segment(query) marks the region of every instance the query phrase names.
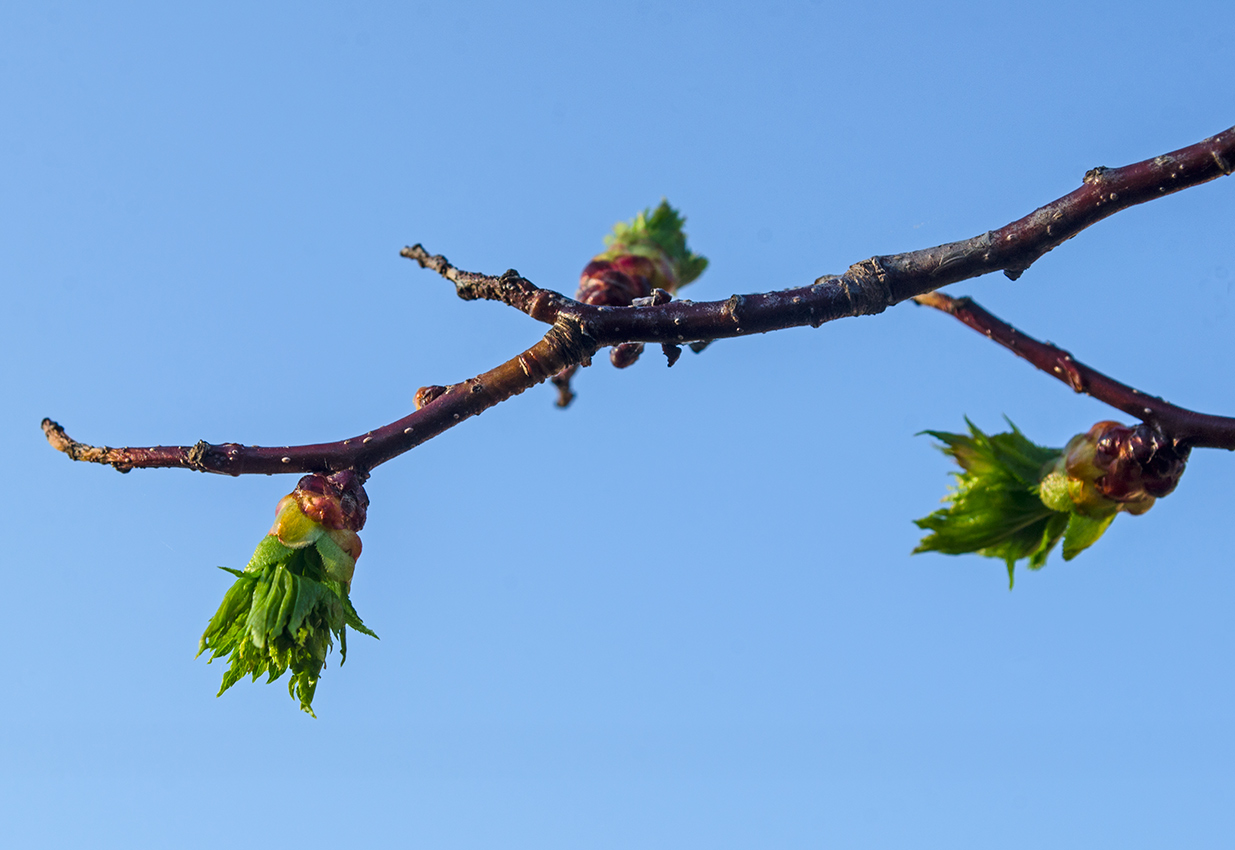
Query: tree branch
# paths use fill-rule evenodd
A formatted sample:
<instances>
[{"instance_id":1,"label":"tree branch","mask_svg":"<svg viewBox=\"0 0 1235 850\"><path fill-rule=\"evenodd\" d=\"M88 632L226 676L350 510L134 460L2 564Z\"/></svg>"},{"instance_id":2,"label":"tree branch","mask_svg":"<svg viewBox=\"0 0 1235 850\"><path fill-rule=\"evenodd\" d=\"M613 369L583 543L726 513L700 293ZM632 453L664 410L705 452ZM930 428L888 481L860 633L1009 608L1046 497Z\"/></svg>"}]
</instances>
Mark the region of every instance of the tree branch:
<instances>
[{"instance_id":1,"label":"tree branch","mask_svg":"<svg viewBox=\"0 0 1235 850\"><path fill-rule=\"evenodd\" d=\"M588 339L577 323L567 318L554 325L540 342L512 359L472 379L448 387L426 405L402 419L359 436L332 443L275 447L247 446L235 443L211 444L201 440L195 446L99 448L72 440L58 423L45 418L41 425L50 444L74 460L107 464L124 473L134 468L174 467L230 475L320 472L325 473L353 469L365 479L373 468L434 437L461 422L545 380L567 366L588 360L598 347Z\"/></svg>"},{"instance_id":2,"label":"tree branch","mask_svg":"<svg viewBox=\"0 0 1235 850\"><path fill-rule=\"evenodd\" d=\"M352 467L362 474L468 418L570 366L586 362L602 346L633 342L675 344L747 335L883 312L887 307L951 283L999 270L1015 279L1038 258L1097 221L1123 209L1231 173L1235 155L1235 127L1186 148L1118 169L1092 168L1079 189L998 230L929 249L868 259L852 266L841 276L823 276L807 287L733 297L724 301L623 307L585 305L527 281L512 270L496 278L462 271L416 244L400 253L452 281L461 298L498 300L553 326L540 343L497 368L450 388L419 411L367 434L334 443L275 448L199 442L193 447L97 448L71 440L59 425L47 419L42 425L51 445L77 460L105 463L123 471L138 467L178 467L227 474L336 471ZM1223 428L1206 430L1197 420L1186 433L1195 445L1227 445Z\"/></svg>"},{"instance_id":3,"label":"tree branch","mask_svg":"<svg viewBox=\"0 0 1235 850\"><path fill-rule=\"evenodd\" d=\"M1074 359L1069 352L1026 335L987 311L969 297L955 298L936 291L914 298L917 303L935 308L951 315L1072 388L1075 392L1087 394L1156 428L1178 448L1219 448L1235 450L1235 419L1199 413L1172 404L1122 383Z\"/></svg>"},{"instance_id":4,"label":"tree branch","mask_svg":"<svg viewBox=\"0 0 1235 850\"><path fill-rule=\"evenodd\" d=\"M562 313L575 317L602 346L625 342L672 343L749 335L805 325L817 326L835 319L880 313L887 307L952 283L1001 270L1010 278L1018 278L1034 261L1096 222L1126 208L1230 174L1235 157L1234 127L1184 149L1120 168L1097 167L1087 172L1080 188L999 229L969 239L902 254L877 256L853 265L842 276L826 275L810 286L759 294L735 295L725 301L707 302L675 301L662 306L608 307L585 305L553 292L552 322ZM512 303L500 279L456 270L440 257L431 257L418 245L402 253L454 280L465 279L457 288L463 298L485 297ZM419 256L442 262L434 266Z\"/></svg>"}]
</instances>

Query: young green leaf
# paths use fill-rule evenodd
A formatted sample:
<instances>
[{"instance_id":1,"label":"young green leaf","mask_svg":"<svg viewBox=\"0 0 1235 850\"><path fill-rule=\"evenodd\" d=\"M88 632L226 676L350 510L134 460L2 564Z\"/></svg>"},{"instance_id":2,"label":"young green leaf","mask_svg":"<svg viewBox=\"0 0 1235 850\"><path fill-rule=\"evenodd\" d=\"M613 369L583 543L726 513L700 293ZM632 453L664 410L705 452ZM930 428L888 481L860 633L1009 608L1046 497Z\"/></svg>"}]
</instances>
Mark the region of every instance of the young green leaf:
<instances>
[{"instance_id":1,"label":"young green leaf","mask_svg":"<svg viewBox=\"0 0 1235 850\"><path fill-rule=\"evenodd\" d=\"M930 431L925 432L942 442L941 450L953 458L961 468L955 488L947 497L948 505L915 523L930 532L913 552L937 551L946 554L976 553L1005 561L1011 586L1016 562L1025 559L1032 570L1040 568L1067 528L1068 514L1050 509L1037 494L1038 484L1059 457L1061 451L1042 447L1030 442L1013 424L1010 433L987 435L967 420L969 435Z\"/></svg>"},{"instance_id":2,"label":"young green leaf","mask_svg":"<svg viewBox=\"0 0 1235 850\"><path fill-rule=\"evenodd\" d=\"M707 259L690 251L683 228L686 219L663 199L655 209L642 211L630 222L620 222L615 225L612 233L604 238L607 250L596 259L609 259L624 254L667 260L673 268L673 281L668 288L673 289L689 283L699 277L708 265Z\"/></svg>"},{"instance_id":3,"label":"young green leaf","mask_svg":"<svg viewBox=\"0 0 1235 850\"><path fill-rule=\"evenodd\" d=\"M969 435L929 431L961 468L955 488L947 498L949 506L915 522L929 532L914 552L937 551L947 554L975 553L1005 561L1011 587L1016 562L1025 558L1031 570L1043 567L1050 552L1062 538L1064 560L1070 560L1100 539L1118 513L1143 514L1160 498L1172 492L1186 466L1187 450L1176 447L1147 424L1128 427L1112 421L1098 422L1085 433L1075 435L1064 449L1048 449L1031 443L1013 424L1011 433L987 435L967 420Z\"/></svg>"},{"instance_id":4,"label":"young green leaf","mask_svg":"<svg viewBox=\"0 0 1235 850\"><path fill-rule=\"evenodd\" d=\"M336 637L345 647L345 629L350 626L376 638L360 619L351 604L345 585L326 576L318 545L329 538L323 535L312 547L296 550L283 548L279 561L265 561L257 556L273 550L266 537L251 563L264 565L237 574L237 578L201 638L198 655L210 649L210 661L228 654L230 667L223 679L220 695L247 674L255 681L264 674L270 683L290 671L289 692L306 712L313 716L311 704L328 653Z\"/></svg>"},{"instance_id":5,"label":"young green leaf","mask_svg":"<svg viewBox=\"0 0 1235 850\"><path fill-rule=\"evenodd\" d=\"M1109 527L1116 514L1112 513L1104 517L1096 519L1085 516L1079 513L1071 513L1063 540L1062 554L1065 561L1071 560L1082 551L1095 543Z\"/></svg>"}]
</instances>

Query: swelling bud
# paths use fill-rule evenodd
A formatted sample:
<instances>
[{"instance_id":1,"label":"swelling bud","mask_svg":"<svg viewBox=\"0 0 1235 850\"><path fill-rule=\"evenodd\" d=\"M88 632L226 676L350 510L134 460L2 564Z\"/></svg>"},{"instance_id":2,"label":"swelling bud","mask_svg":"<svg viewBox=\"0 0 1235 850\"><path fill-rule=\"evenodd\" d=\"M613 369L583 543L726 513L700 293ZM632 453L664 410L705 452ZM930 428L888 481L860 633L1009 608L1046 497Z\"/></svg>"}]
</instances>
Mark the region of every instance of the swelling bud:
<instances>
[{"instance_id":1,"label":"swelling bud","mask_svg":"<svg viewBox=\"0 0 1235 850\"><path fill-rule=\"evenodd\" d=\"M1184 471L1188 455L1187 449L1179 449L1149 425L1126 426L1114 421L1102 421L1091 427L1088 432L1074 436L1042 482L1040 495L1045 505L1055 510L1070 510L1092 519L1103 519L1120 511L1139 516L1149 510L1157 499L1173 491Z\"/></svg>"}]
</instances>

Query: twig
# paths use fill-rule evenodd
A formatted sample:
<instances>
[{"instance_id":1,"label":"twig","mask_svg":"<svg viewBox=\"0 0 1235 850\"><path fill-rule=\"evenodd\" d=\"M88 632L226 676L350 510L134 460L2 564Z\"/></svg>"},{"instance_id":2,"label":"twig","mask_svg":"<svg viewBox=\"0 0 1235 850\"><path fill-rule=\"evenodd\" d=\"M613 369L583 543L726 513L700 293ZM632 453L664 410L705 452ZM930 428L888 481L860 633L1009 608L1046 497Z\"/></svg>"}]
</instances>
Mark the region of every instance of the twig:
<instances>
[{"instance_id":1,"label":"twig","mask_svg":"<svg viewBox=\"0 0 1235 850\"><path fill-rule=\"evenodd\" d=\"M1069 352L1026 335L987 311L968 297L953 298L938 291L915 297L917 303L935 308L951 315L1072 388L1075 392L1086 394L1157 428L1178 448L1219 448L1235 450L1235 419L1199 413L1172 404L1122 383L1074 359Z\"/></svg>"},{"instance_id":2,"label":"twig","mask_svg":"<svg viewBox=\"0 0 1235 850\"><path fill-rule=\"evenodd\" d=\"M400 255L417 262L421 267L435 271L455 284L457 294L464 300L493 300L500 301L519 310L540 321L552 325L557 319L559 310L564 303L574 303L569 299L551 290L539 288L520 276L516 270L510 269L498 277L459 270L442 255L431 255L419 244L401 249Z\"/></svg>"},{"instance_id":3,"label":"twig","mask_svg":"<svg viewBox=\"0 0 1235 850\"><path fill-rule=\"evenodd\" d=\"M1092 224L1120 210L1231 173L1235 155L1235 127L1178 151L1118 169L1092 168L1079 189L998 230L926 250L872 258L854 265L842 276L822 276L811 286L700 303L678 301L656 306L613 307L585 305L529 282L512 270L498 278L462 271L416 244L400 253L452 281L461 298L498 300L553 326L540 343L499 367L450 388L431 403L404 418L359 437L333 443L274 448L200 442L193 447L97 448L71 440L55 422L43 420L50 444L77 460L105 463L123 471L137 467L178 467L227 474L335 471L352 467L362 474L497 403L591 357L600 347L630 342L677 344L747 335L883 312L887 307L951 283L999 270L1015 279L1038 258ZM1193 444L1229 447L1229 420L1174 409L1197 418L1185 432ZM1156 410L1146 401L1141 410Z\"/></svg>"}]
</instances>

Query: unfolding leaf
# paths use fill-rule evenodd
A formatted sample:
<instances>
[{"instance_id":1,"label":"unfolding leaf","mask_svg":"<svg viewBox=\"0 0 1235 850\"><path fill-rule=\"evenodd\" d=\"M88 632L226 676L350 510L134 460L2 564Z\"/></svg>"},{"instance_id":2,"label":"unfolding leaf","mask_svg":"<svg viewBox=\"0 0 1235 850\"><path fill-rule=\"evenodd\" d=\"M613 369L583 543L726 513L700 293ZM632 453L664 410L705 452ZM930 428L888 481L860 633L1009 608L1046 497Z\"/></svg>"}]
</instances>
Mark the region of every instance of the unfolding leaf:
<instances>
[{"instance_id":1,"label":"unfolding leaf","mask_svg":"<svg viewBox=\"0 0 1235 850\"><path fill-rule=\"evenodd\" d=\"M1071 513L1063 541L1062 555L1065 561L1071 560L1082 551L1092 545L1100 538L1110 525L1116 514L1112 513L1102 518L1091 518L1078 513Z\"/></svg>"},{"instance_id":2,"label":"unfolding leaf","mask_svg":"<svg viewBox=\"0 0 1235 850\"><path fill-rule=\"evenodd\" d=\"M971 433L967 435L932 431L924 432L943 442L942 450L953 458L963 470L947 499L949 506L915 522L919 527L930 531L914 552L937 551L946 554L976 553L1005 561L1011 577L1016 561L1027 559L1031 568L1039 568L1064 533L1068 516L1048 508L1036 494L1039 481L1060 452L1033 444L1014 425L1009 433L987 435L966 419Z\"/></svg>"},{"instance_id":3,"label":"unfolding leaf","mask_svg":"<svg viewBox=\"0 0 1235 850\"><path fill-rule=\"evenodd\" d=\"M340 558L351 560L327 535L322 535L305 548L291 549L270 535L262 541L245 571L227 570L237 577L199 642L199 654L210 649L212 659L229 655L229 668L223 678L220 695L246 675L255 681L264 674L270 682L289 672L289 692L307 713L313 714L311 704L320 674L335 638L340 641L341 654L345 653L345 632L348 625L376 638L357 616L348 596L348 584L333 577L345 563Z\"/></svg>"}]
</instances>

